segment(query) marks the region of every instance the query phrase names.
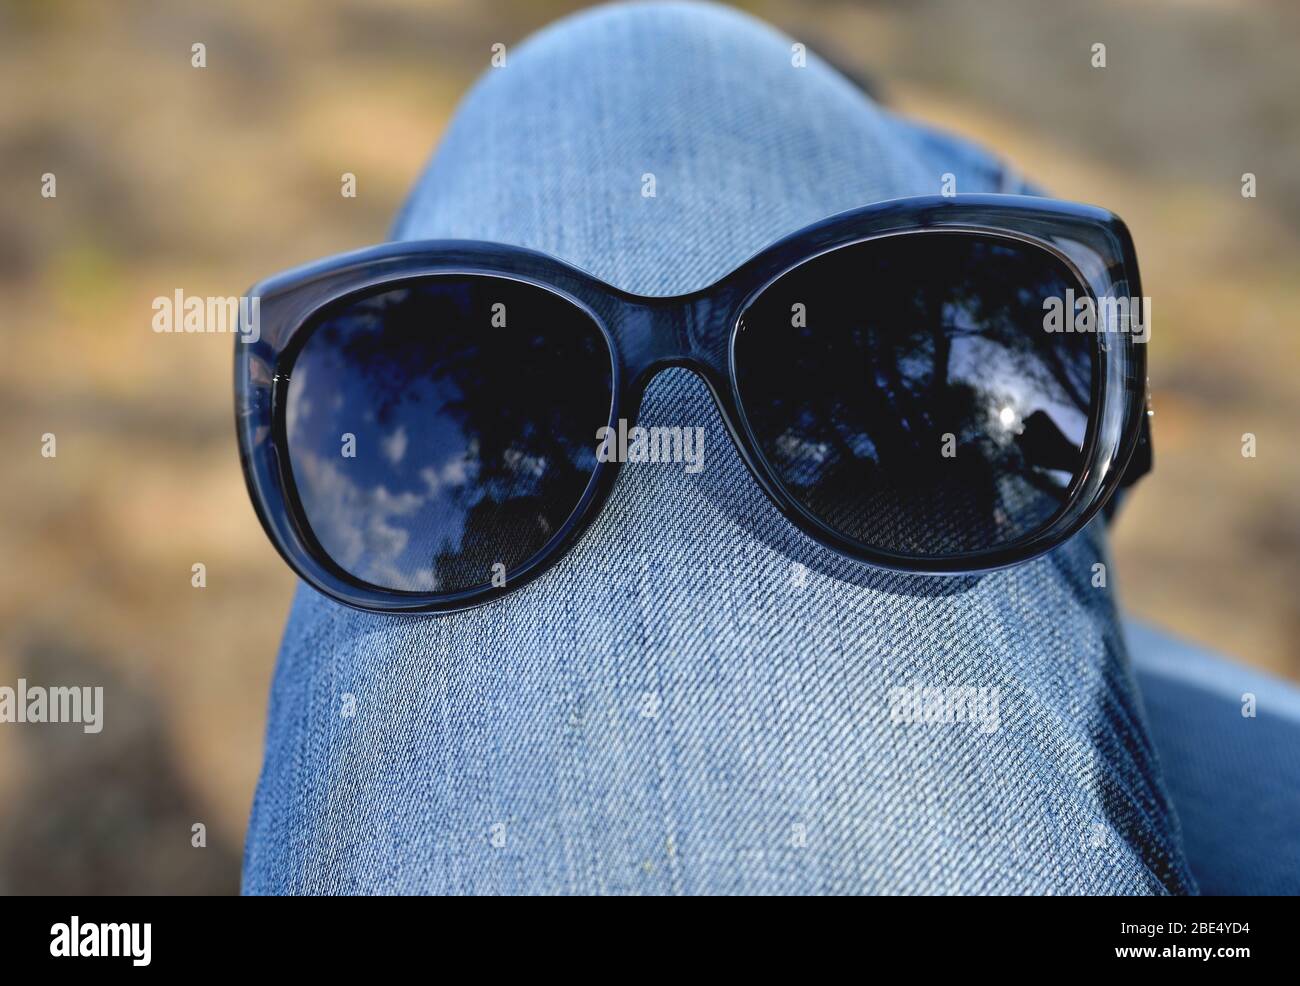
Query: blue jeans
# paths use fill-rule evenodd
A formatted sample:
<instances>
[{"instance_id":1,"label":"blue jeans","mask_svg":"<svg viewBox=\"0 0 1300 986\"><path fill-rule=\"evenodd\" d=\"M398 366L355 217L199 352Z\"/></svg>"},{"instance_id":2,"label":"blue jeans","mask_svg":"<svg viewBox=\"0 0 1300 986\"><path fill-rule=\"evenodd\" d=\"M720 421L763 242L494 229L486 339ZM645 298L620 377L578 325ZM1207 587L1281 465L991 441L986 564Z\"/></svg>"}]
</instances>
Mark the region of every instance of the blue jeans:
<instances>
[{"instance_id":1,"label":"blue jeans","mask_svg":"<svg viewBox=\"0 0 1300 986\"><path fill-rule=\"evenodd\" d=\"M646 393L641 423L704 427L708 445L702 473L660 464L627 465L600 519L562 562L540 580L472 612L436 618L389 618L349 611L301 587L291 614L272 690L266 761L246 842L246 892L635 893L1184 893L1194 889L1148 736L1108 586L1093 587L1093 564L1108 561L1100 523L1036 562L975 579L935 580L877 571L818 547L776 513L744 468L700 379L678 368L658 375ZM659 4L598 9L560 22L509 54L469 94L397 222L397 238L468 237L518 244L551 253L631 292L668 295L707 285L772 240L830 214L877 200L939 191L943 173L955 174L958 192L1025 190L1018 179L982 150L889 115L816 57L795 68L790 41L747 17L715 6ZM898 722L892 705L901 689L996 689L997 722Z\"/></svg>"}]
</instances>

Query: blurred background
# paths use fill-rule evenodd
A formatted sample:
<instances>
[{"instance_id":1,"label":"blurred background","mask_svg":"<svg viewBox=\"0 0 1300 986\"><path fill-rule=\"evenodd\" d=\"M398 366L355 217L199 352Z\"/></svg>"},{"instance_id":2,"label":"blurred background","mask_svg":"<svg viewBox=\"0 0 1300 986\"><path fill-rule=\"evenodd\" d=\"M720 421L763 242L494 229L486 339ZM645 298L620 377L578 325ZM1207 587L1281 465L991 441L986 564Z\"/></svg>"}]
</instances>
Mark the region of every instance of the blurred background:
<instances>
[{"instance_id":1,"label":"blurred background","mask_svg":"<svg viewBox=\"0 0 1300 986\"><path fill-rule=\"evenodd\" d=\"M104 684L108 727L94 737L75 727L0 728L0 892L233 892L261 753L268 682L295 580L265 539L246 497L233 437L230 336L157 335L149 328L155 295L236 295L268 272L380 240L466 86L487 66L493 42L512 43L579 4L469 0L286 0L276 2L2 0L0 13L0 283L0 438L7 453L0 494L0 685ZM1133 229L1155 318L1151 352L1157 467L1125 505L1114 536L1119 596L1131 613L1277 675L1300 681L1300 464L1294 432L1300 421L1300 6L1286 0L1073 0L924 0L861 2L741 3L830 59L891 105L985 142L1061 197L1101 204L1121 214ZM357 174L358 197L339 196L341 173ZM193 823L207 825L207 850L190 848ZM1107 44L1107 68L1090 67L1092 43ZM1257 175L1258 198L1241 197L1242 173ZM207 68L191 68L192 43L207 45ZM207 589L191 588L193 563L207 565ZM43 173L57 175L57 198L40 197ZM57 434L57 459L39 454L45 432ZM1243 432L1257 435L1257 458L1242 458Z\"/></svg>"}]
</instances>

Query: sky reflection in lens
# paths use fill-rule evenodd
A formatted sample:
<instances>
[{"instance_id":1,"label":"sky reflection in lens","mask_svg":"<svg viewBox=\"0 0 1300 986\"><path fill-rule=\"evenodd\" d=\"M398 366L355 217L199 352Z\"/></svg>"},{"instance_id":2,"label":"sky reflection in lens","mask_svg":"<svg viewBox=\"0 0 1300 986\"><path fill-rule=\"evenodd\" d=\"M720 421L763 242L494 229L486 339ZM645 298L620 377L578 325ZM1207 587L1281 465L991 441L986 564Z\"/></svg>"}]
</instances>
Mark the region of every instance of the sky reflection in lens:
<instances>
[{"instance_id":1,"label":"sky reflection in lens","mask_svg":"<svg viewBox=\"0 0 1300 986\"><path fill-rule=\"evenodd\" d=\"M292 367L285 424L295 485L313 533L333 562L356 578L387 589L450 593L491 583L496 564L507 577L544 547L576 507L596 466L594 434L610 418L612 361L602 332L582 310L545 289L503 278L445 275L410 282L334 306L319 318ZM355 435L355 457L345 456L345 434Z\"/></svg>"}]
</instances>

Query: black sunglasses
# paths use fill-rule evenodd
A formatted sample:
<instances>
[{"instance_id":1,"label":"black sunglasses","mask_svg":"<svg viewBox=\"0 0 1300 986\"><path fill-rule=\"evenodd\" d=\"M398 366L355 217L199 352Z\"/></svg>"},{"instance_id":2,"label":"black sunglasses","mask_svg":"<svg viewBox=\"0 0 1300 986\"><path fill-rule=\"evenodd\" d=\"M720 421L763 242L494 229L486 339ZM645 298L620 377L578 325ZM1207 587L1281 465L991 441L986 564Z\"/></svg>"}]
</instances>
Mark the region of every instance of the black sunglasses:
<instances>
[{"instance_id":1,"label":"black sunglasses","mask_svg":"<svg viewBox=\"0 0 1300 986\"><path fill-rule=\"evenodd\" d=\"M1150 321L1138 317L1141 294L1133 243L1121 220L1102 209L1029 197L984 195L899 199L838 215L782 239L707 289L679 297L637 297L534 250L474 241L397 242L333 258L268 279L254 288L236 348L235 387L240 453L253 504L274 545L303 580L345 604L376 612L445 612L481 604L544 573L590 524L610 492L621 461L670 461L692 472L704 463L693 428L636 429L635 417L648 379L667 366L689 367L706 380L744 462L777 507L803 531L835 551L886 568L928 574L975 573L1014 564L1048 551L1079 530L1116 491L1150 469L1144 349Z\"/></svg>"}]
</instances>

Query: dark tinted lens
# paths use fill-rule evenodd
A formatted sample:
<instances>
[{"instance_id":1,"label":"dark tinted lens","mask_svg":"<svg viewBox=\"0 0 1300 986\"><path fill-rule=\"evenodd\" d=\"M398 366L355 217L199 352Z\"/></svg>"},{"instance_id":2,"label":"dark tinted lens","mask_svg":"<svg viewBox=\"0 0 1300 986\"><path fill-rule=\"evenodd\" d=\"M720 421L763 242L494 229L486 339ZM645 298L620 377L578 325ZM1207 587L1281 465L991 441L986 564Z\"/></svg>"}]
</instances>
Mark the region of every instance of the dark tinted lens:
<instances>
[{"instance_id":1,"label":"dark tinted lens","mask_svg":"<svg viewBox=\"0 0 1300 986\"><path fill-rule=\"evenodd\" d=\"M1067 267L1047 251L1007 238L952 232L929 232L883 238L842 248L804 264L775 281L743 315L733 351L739 396L756 440L787 491L820 520L847 538L897 554L930 557L996 548L1037 532L1064 506L1068 488L1080 468L1089 419L1095 336L1045 331L1045 298L1059 298L1066 307L1085 293Z\"/></svg>"},{"instance_id":2,"label":"dark tinted lens","mask_svg":"<svg viewBox=\"0 0 1300 986\"><path fill-rule=\"evenodd\" d=\"M611 406L611 355L601 330L583 310L541 288L497 277L446 275L416 280L329 308L315 322L291 369L286 420L289 454L296 489L312 532L333 562L357 579L388 589L448 593L491 584L496 571L507 579L551 540L578 505L596 467L596 431L609 422Z\"/></svg>"}]
</instances>

